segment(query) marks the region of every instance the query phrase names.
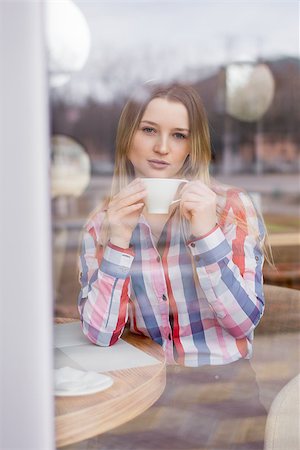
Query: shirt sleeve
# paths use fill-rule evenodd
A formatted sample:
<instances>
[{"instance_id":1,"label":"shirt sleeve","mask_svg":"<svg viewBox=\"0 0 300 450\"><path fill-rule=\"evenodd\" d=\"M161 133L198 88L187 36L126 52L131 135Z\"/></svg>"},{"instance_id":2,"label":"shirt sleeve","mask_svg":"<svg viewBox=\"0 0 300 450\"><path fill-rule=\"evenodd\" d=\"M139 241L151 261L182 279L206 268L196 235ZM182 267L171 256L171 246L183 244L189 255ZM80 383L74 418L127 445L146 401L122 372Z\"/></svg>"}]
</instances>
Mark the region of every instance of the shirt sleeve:
<instances>
[{"instance_id":1,"label":"shirt sleeve","mask_svg":"<svg viewBox=\"0 0 300 450\"><path fill-rule=\"evenodd\" d=\"M128 318L129 282L130 278L129 273L134 256L133 249L123 249L110 243L104 249L97 244L95 230L92 228L83 232L81 251L78 262L79 272L79 280L81 287L78 300L78 307L83 331L86 336L94 343L101 346L111 346L119 339L123 331Z\"/></svg>"},{"instance_id":2,"label":"shirt sleeve","mask_svg":"<svg viewBox=\"0 0 300 450\"><path fill-rule=\"evenodd\" d=\"M197 276L211 308L221 326L237 339L250 336L257 325L264 311L263 278L262 269L264 261L263 246L265 231L263 220L256 210L248 195L237 191L231 195L229 213L233 219L224 223L224 227L217 226L207 235L188 243L190 249L194 259Z\"/></svg>"}]
</instances>

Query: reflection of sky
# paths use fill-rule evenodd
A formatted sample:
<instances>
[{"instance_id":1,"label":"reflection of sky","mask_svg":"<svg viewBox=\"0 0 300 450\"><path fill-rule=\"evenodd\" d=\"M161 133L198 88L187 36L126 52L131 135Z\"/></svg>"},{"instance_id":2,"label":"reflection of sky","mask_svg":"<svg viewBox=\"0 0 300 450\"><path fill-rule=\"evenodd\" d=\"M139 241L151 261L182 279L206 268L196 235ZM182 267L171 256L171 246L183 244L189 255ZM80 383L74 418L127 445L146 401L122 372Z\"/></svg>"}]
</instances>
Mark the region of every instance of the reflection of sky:
<instances>
[{"instance_id":1,"label":"reflection of sky","mask_svg":"<svg viewBox=\"0 0 300 450\"><path fill-rule=\"evenodd\" d=\"M73 0L81 9L88 21L92 35L92 48L89 61L80 75L75 76L74 81L88 75L93 91L100 97L109 97L109 93L121 93L121 86L130 90L131 82L163 77L171 78L180 74L189 75L190 79L199 76L199 72L206 75L208 68L231 60L252 59L259 57L299 56L299 1L254 0L218 1L199 0L195 1L184 0L166 1L122 1L118 0L102 1ZM87 93L89 88L82 86L82 94Z\"/></svg>"}]
</instances>

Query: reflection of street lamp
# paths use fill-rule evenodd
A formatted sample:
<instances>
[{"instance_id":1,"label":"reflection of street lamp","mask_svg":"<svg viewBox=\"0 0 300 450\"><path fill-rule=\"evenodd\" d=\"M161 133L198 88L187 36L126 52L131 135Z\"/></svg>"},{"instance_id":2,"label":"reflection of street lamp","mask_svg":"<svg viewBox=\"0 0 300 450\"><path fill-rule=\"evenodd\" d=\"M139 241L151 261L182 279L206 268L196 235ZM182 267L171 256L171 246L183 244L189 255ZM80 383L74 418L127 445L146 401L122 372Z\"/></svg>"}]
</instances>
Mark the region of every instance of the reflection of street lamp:
<instances>
[{"instance_id":1,"label":"reflection of street lamp","mask_svg":"<svg viewBox=\"0 0 300 450\"><path fill-rule=\"evenodd\" d=\"M67 82L70 78L71 74L82 69L88 57L90 48L90 31L86 19L78 7L70 0L53 1L49 0L46 3L46 40L48 51L48 57L50 77L50 85L53 87L61 85Z\"/></svg>"},{"instance_id":2,"label":"reflection of street lamp","mask_svg":"<svg viewBox=\"0 0 300 450\"><path fill-rule=\"evenodd\" d=\"M53 199L54 215L55 218L59 217L63 219L59 227L54 227L53 240L54 249L53 252L53 276L55 291L57 290L62 270L68 239L68 228L64 220L68 219L73 221L76 214L77 203L73 200L79 197L87 187L90 181L90 159L84 148L78 143L71 138L61 135L54 135L51 140L52 153L51 176L51 195Z\"/></svg>"},{"instance_id":3,"label":"reflection of street lamp","mask_svg":"<svg viewBox=\"0 0 300 450\"><path fill-rule=\"evenodd\" d=\"M87 187L90 181L90 161L89 157L82 146L72 139L66 136L60 135L52 136L52 153L51 176L51 190L52 198L56 198L55 204L63 216L68 215L68 204L70 199L73 198L79 197Z\"/></svg>"},{"instance_id":4,"label":"reflection of street lamp","mask_svg":"<svg viewBox=\"0 0 300 450\"><path fill-rule=\"evenodd\" d=\"M265 113L269 107L273 99L274 91L274 80L270 69L264 64L242 63L235 63L228 65L226 71L226 111L232 116L240 120L248 122L253 122L259 120Z\"/></svg>"},{"instance_id":5,"label":"reflection of street lamp","mask_svg":"<svg viewBox=\"0 0 300 450\"><path fill-rule=\"evenodd\" d=\"M261 124L260 120L267 111L273 100L275 85L271 71L265 64L248 62L230 63L226 69L226 95L225 108L227 113L231 116L239 120L247 122L257 122L256 145L255 144L256 155L256 174L262 171L260 160L259 150L261 143ZM229 174L231 163L231 143L232 139L229 121L227 117L225 136L224 162L225 164L224 170Z\"/></svg>"}]
</instances>

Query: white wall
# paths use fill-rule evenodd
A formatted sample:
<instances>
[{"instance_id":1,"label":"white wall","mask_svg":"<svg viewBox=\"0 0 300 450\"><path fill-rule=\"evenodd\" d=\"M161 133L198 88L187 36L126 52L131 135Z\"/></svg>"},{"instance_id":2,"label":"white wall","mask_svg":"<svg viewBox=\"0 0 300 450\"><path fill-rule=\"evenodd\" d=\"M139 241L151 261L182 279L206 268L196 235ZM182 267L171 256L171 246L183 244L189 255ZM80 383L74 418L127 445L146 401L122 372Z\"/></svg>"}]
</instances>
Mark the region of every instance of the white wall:
<instances>
[{"instance_id":1,"label":"white wall","mask_svg":"<svg viewBox=\"0 0 300 450\"><path fill-rule=\"evenodd\" d=\"M0 409L0 450L15 449L45 450L54 449L52 382L52 286L51 263L51 224L49 182L48 91L42 17L43 1L0 1L0 263Z\"/></svg>"}]
</instances>

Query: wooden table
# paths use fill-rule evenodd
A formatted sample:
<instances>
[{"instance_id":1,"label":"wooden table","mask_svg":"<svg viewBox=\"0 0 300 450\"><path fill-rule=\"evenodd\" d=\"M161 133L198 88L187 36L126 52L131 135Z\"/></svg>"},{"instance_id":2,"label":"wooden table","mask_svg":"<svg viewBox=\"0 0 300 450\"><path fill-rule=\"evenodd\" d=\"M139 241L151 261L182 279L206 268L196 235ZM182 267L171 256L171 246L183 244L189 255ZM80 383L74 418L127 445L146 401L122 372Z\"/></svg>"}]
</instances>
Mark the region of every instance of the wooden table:
<instances>
[{"instance_id":1,"label":"wooden table","mask_svg":"<svg viewBox=\"0 0 300 450\"><path fill-rule=\"evenodd\" d=\"M76 397L56 397L55 408L56 446L60 447L84 440L105 432L134 418L149 408L160 396L165 388L166 380L166 366L164 354L162 347L147 338L127 332L121 337L129 343L157 359L159 363L149 366L104 372L115 380L113 386L105 391L94 394ZM56 323L66 322L69 320L56 320Z\"/></svg>"}]
</instances>

